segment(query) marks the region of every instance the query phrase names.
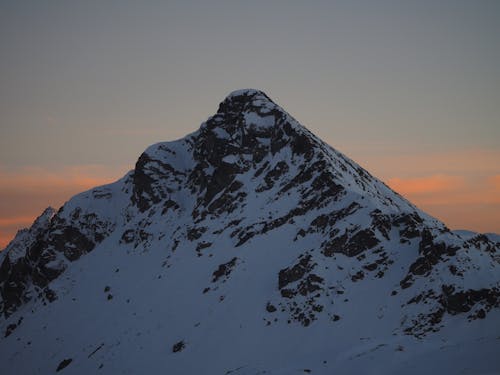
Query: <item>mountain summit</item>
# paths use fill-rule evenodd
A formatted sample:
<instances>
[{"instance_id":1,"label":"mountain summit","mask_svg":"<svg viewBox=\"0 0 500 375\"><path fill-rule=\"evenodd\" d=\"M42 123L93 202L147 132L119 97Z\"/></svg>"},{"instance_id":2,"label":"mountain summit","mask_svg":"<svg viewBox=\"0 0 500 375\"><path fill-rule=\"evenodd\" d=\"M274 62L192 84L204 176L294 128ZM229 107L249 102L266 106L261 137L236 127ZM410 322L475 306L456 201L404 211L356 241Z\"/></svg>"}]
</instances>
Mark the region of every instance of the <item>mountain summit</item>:
<instances>
[{"instance_id":1,"label":"mountain summit","mask_svg":"<svg viewBox=\"0 0 500 375\"><path fill-rule=\"evenodd\" d=\"M199 130L177 141L157 143L140 154L134 169L117 182L77 194L56 212L48 208L31 228L21 231L0 255L0 362L6 373L27 374L63 371L68 374L107 373L234 374L286 374L423 373L494 372L500 370L500 311L500 244L497 237L449 230L443 223L427 215L348 158L317 138L260 90L247 89L232 92Z\"/></svg>"}]
</instances>

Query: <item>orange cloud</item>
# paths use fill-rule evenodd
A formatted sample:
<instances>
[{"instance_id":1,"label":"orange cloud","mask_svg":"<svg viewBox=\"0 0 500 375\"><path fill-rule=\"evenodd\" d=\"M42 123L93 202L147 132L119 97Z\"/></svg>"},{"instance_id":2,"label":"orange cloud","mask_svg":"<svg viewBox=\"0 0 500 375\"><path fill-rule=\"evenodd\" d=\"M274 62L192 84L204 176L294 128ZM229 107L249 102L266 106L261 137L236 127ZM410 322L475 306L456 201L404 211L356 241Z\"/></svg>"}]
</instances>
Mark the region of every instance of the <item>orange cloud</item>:
<instances>
[{"instance_id":1,"label":"orange cloud","mask_svg":"<svg viewBox=\"0 0 500 375\"><path fill-rule=\"evenodd\" d=\"M416 204L436 205L451 204L457 205L470 204L500 204L500 180L499 176L494 176L483 178L475 178L463 176L456 176L437 175L419 178L391 178L386 183L393 189L403 195Z\"/></svg>"},{"instance_id":2,"label":"orange cloud","mask_svg":"<svg viewBox=\"0 0 500 375\"><path fill-rule=\"evenodd\" d=\"M435 175L431 176L418 178L408 178L404 179L395 177L388 180L387 183L390 187L404 195L412 195L436 193L448 192L460 189L464 184L464 178L457 176Z\"/></svg>"},{"instance_id":3,"label":"orange cloud","mask_svg":"<svg viewBox=\"0 0 500 375\"><path fill-rule=\"evenodd\" d=\"M427 152L416 145L400 144L380 144L345 145L345 153L375 175L385 180L395 176L403 178L411 178L437 175L460 176L490 176L499 174L500 150L486 149L468 149L450 150L439 152Z\"/></svg>"},{"instance_id":4,"label":"orange cloud","mask_svg":"<svg viewBox=\"0 0 500 375\"><path fill-rule=\"evenodd\" d=\"M62 168L58 170L48 170L44 168L34 167L25 167L14 171L0 166L0 193L12 191L28 191L55 190L68 188L73 189L86 189L111 182L124 174L121 168L119 172L103 166L95 165L83 165Z\"/></svg>"},{"instance_id":5,"label":"orange cloud","mask_svg":"<svg viewBox=\"0 0 500 375\"><path fill-rule=\"evenodd\" d=\"M21 217L10 217L4 218L6 217L0 217L0 227L15 225L27 225L31 224L34 220L33 216L23 216Z\"/></svg>"},{"instance_id":6,"label":"orange cloud","mask_svg":"<svg viewBox=\"0 0 500 375\"><path fill-rule=\"evenodd\" d=\"M468 229L483 232L500 232L500 175L478 178L474 176L457 176L433 175L419 178L392 178L388 180L388 185L425 211L443 221L450 227L454 229Z\"/></svg>"},{"instance_id":7,"label":"orange cloud","mask_svg":"<svg viewBox=\"0 0 500 375\"><path fill-rule=\"evenodd\" d=\"M489 181L495 191L499 193L497 194L500 194L500 175L495 175L490 178Z\"/></svg>"},{"instance_id":8,"label":"orange cloud","mask_svg":"<svg viewBox=\"0 0 500 375\"><path fill-rule=\"evenodd\" d=\"M29 226L44 209L50 205L57 209L73 195L94 187L112 182L125 174L126 167L114 168L97 165L80 165L50 170L38 167L27 167L15 170L0 166L0 249L4 248L14 236L17 230Z\"/></svg>"}]
</instances>

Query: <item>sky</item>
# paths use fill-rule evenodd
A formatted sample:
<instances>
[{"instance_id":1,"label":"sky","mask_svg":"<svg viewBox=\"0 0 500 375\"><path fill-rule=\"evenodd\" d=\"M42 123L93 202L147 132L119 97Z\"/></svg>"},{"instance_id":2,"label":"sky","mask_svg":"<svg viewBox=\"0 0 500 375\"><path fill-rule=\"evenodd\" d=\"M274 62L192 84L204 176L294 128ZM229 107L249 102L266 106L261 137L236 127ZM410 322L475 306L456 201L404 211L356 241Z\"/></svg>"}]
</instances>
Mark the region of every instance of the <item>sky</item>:
<instances>
[{"instance_id":1,"label":"sky","mask_svg":"<svg viewBox=\"0 0 500 375\"><path fill-rule=\"evenodd\" d=\"M500 1L476 1L404 1L260 1L10 1L0 0L0 248L5 246L19 228L28 226L49 204L57 208L76 193L112 181L131 170L141 152L152 143L180 138L191 132L217 110L219 102L232 90L251 87L263 90L308 129L370 171L427 212L445 222L450 228L500 233Z\"/></svg>"}]
</instances>

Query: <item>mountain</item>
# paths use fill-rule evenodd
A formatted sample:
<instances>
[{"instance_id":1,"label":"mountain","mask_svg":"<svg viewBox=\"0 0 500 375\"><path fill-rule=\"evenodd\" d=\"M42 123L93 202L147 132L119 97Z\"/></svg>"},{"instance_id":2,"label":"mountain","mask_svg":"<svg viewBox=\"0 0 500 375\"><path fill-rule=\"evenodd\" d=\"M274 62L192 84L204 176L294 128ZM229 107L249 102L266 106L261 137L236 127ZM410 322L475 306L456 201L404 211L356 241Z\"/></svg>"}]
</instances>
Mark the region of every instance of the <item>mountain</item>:
<instances>
[{"instance_id":1,"label":"mountain","mask_svg":"<svg viewBox=\"0 0 500 375\"><path fill-rule=\"evenodd\" d=\"M4 373L28 374L149 373L187 374L339 374L496 373L500 372L500 247L499 236L450 231L443 223L427 215L347 157L318 139L261 91L248 89L231 93L199 130L180 140L155 144L140 155L134 169L117 182L77 194L56 212L48 208L29 229L20 232L0 255L0 362Z\"/></svg>"}]
</instances>

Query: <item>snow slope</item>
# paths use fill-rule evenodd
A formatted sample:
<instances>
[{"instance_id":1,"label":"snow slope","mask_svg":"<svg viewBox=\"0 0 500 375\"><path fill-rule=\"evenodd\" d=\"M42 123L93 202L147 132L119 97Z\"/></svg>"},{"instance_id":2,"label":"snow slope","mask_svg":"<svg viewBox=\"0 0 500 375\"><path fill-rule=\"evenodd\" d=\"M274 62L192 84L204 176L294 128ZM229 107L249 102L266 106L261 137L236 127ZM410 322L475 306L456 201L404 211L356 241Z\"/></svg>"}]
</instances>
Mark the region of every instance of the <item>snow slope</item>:
<instances>
[{"instance_id":1,"label":"snow slope","mask_svg":"<svg viewBox=\"0 0 500 375\"><path fill-rule=\"evenodd\" d=\"M158 143L148 148L139 158L134 169L119 181L76 195L56 213L47 210L30 229L18 235L0 256L0 333L0 360L2 373L45 374L61 371L68 374L108 373L231 374L369 374L465 373L500 373L500 325L500 244L495 236L448 230L444 224L424 213L352 161L314 136L261 91L248 89L231 93L199 130L178 141Z\"/></svg>"}]
</instances>

